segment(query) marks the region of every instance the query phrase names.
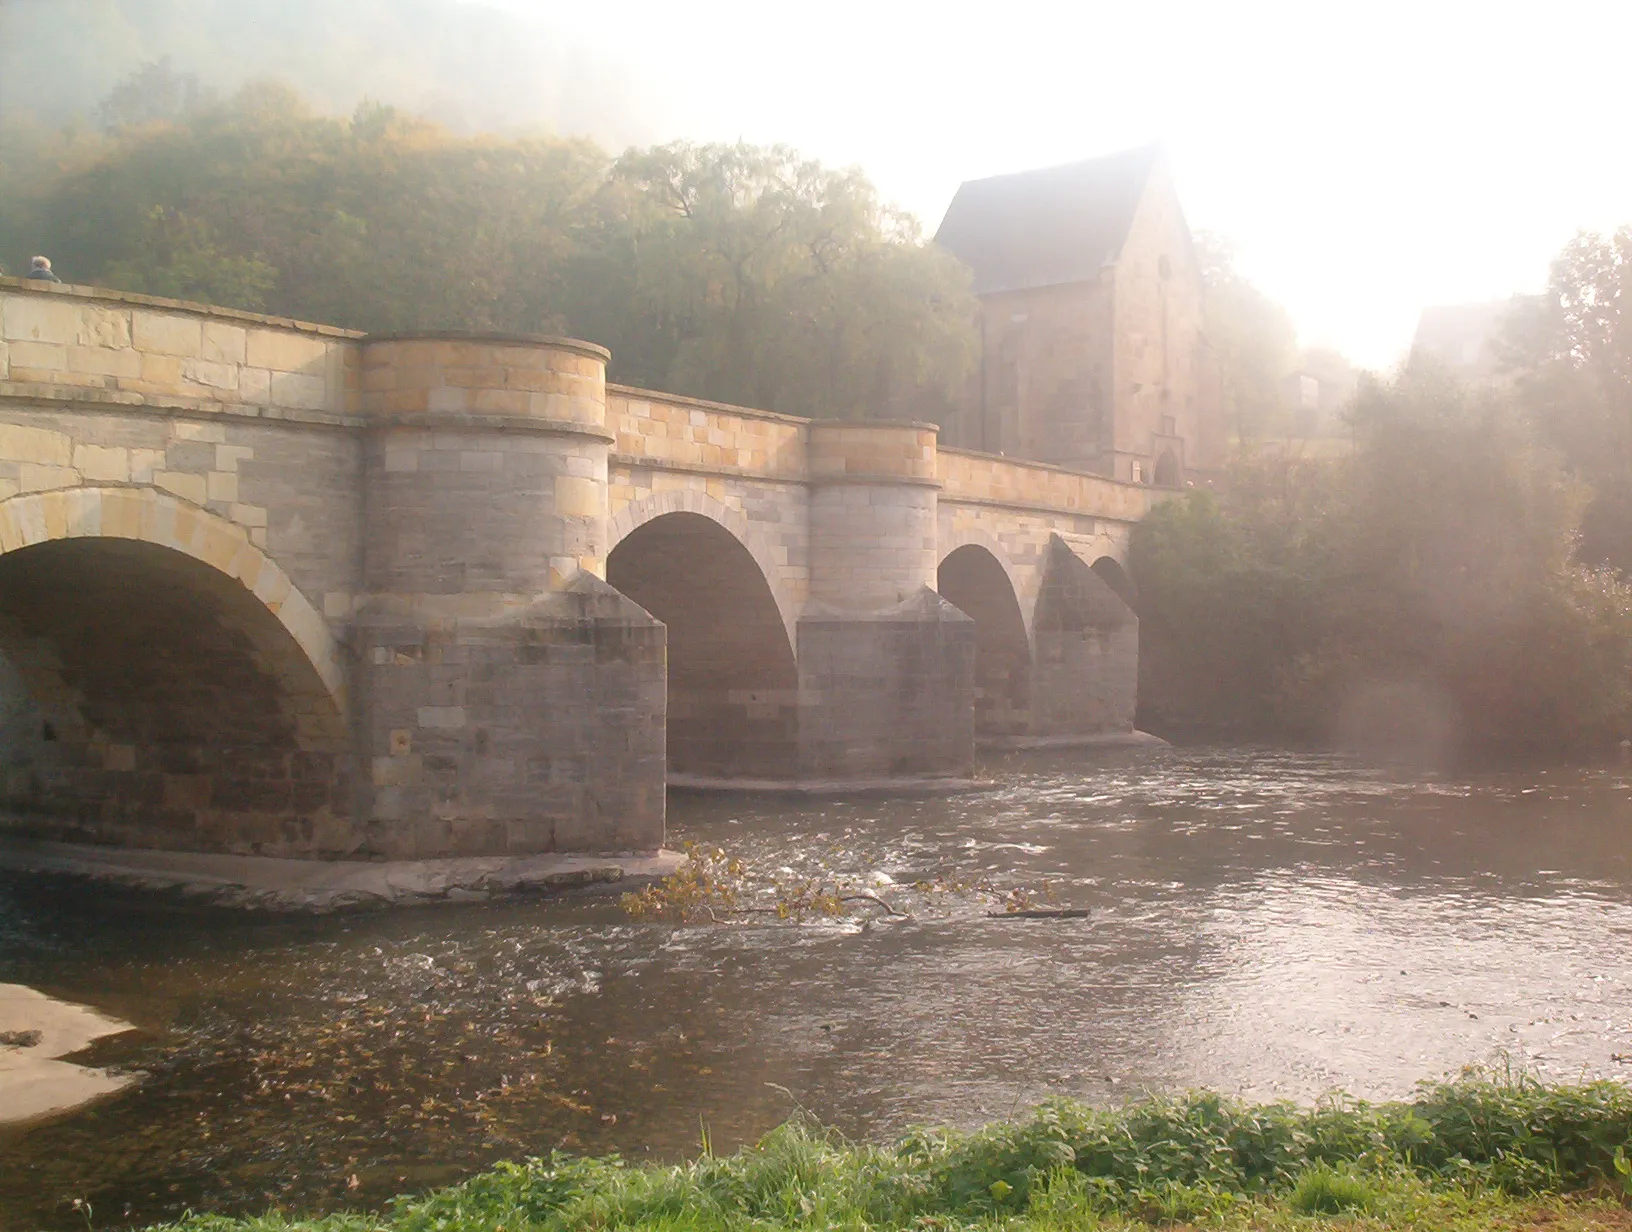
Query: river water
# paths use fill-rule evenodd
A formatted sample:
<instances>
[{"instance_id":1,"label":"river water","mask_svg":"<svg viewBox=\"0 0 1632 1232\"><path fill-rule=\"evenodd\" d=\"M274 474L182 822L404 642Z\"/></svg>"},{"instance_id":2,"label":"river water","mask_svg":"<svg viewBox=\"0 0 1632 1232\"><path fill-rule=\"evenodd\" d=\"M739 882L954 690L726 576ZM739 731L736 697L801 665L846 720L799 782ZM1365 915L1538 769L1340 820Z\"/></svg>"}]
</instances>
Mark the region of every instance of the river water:
<instances>
[{"instance_id":1,"label":"river water","mask_svg":"<svg viewBox=\"0 0 1632 1232\"><path fill-rule=\"evenodd\" d=\"M881 1136L917 1122L970 1124L1005 1116L1055 1092L1110 1103L1150 1090L1204 1086L1252 1097L1310 1100L1335 1089L1382 1099L1471 1063L1513 1064L1555 1079L1632 1074L1632 775L1618 766L1411 777L1335 756L1242 750L1157 750L1115 754L1029 754L989 764L995 791L933 800L674 797L670 839L721 848L784 884L832 878L871 890L910 916L892 917L864 902L848 920L783 921L765 912L692 928L627 917L615 900L519 901L294 921L205 913L149 899L0 882L0 980L27 983L139 1025L82 1056L147 1074L129 1092L41 1126L0 1132L0 1229L84 1227L69 1202L88 1198L98 1225L150 1222L185 1210L336 1209L459 1178L494 1160L563 1148L669 1159L696 1150L705 1127L716 1151L750 1140L801 1108L852 1135ZM979 887L1035 890L1092 913L1088 919L999 920Z\"/></svg>"}]
</instances>

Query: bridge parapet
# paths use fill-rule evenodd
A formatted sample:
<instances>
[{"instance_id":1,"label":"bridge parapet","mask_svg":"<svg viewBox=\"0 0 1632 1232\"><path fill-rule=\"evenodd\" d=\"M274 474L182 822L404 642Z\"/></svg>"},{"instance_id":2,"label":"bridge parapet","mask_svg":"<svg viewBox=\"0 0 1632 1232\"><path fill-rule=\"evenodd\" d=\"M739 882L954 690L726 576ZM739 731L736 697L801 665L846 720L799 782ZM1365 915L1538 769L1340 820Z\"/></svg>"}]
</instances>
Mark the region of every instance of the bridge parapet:
<instances>
[{"instance_id":1,"label":"bridge parapet","mask_svg":"<svg viewBox=\"0 0 1632 1232\"><path fill-rule=\"evenodd\" d=\"M1095 474L989 454L943 447L937 451L937 474L941 484L943 501L988 503L1058 513L1081 514L1097 518L1133 523L1141 519L1153 504L1168 495L1164 491Z\"/></svg>"},{"instance_id":2,"label":"bridge parapet","mask_svg":"<svg viewBox=\"0 0 1632 1232\"><path fill-rule=\"evenodd\" d=\"M0 812L17 809L61 835L273 854L394 856L649 848L662 840L664 768L751 777L843 780L958 775L971 765L975 727L1052 737L1125 724L1131 714L1137 623L1101 581L1103 558L1124 559L1129 528L1163 492L1059 468L938 447L934 426L897 421L818 421L605 384L606 351L571 339L454 334L378 336L138 295L0 279L0 651L49 684L50 713L11 708L0 656ZM87 614L60 597L94 585L106 601ZM168 647L155 652L123 635L125 617ZM250 729L274 747L228 740ZM260 706L259 728L230 718Z\"/></svg>"},{"instance_id":3,"label":"bridge parapet","mask_svg":"<svg viewBox=\"0 0 1632 1232\"><path fill-rule=\"evenodd\" d=\"M608 428L615 434L614 457L621 464L657 466L700 473L737 474L802 482L807 475L807 419L617 385L606 386Z\"/></svg>"},{"instance_id":4,"label":"bridge parapet","mask_svg":"<svg viewBox=\"0 0 1632 1232\"><path fill-rule=\"evenodd\" d=\"M0 277L0 381L12 387L33 387L41 395L121 405L233 410L251 416L302 418L341 417L360 405L360 353L356 331L142 295Z\"/></svg>"}]
</instances>

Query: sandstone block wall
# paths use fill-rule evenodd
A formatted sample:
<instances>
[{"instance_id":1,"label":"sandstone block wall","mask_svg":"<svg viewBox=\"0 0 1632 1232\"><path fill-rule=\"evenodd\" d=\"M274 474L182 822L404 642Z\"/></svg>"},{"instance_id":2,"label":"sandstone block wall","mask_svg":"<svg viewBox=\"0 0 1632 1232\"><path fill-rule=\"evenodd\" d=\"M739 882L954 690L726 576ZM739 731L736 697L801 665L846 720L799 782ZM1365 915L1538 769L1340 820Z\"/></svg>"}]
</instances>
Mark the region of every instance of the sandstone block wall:
<instances>
[{"instance_id":1,"label":"sandstone block wall","mask_svg":"<svg viewBox=\"0 0 1632 1232\"><path fill-rule=\"evenodd\" d=\"M901 603L932 584L938 559L936 538L937 490L935 428L919 424L814 422L810 426L810 599L819 604L855 610L875 610Z\"/></svg>"},{"instance_id":2,"label":"sandstone block wall","mask_svg":"<svg viewBox=\"0 0 1632 1232\"><path fill-rule=\"evenodd\" d=\"M88 288L62 287L5 295L0 312L0 380L109 395L112 402L130 404L129 395L180 405L195 403L234 405L271 417L306 419L314 415L342 413L357 403L359 357L351 331L133 295L111 296Z\"/></svg>"},{"instance_id":3,"label":"sandstone block wall","mask_svg":"<svg viewBox=\"0 0 1632 1232\"><path fill-rule=\"evenodd\" d=\"M934 427L901 423L823 423L604 385L605 351L569 340L448 335L377 337L143 297L0 279L0 825L103 841L279 854L372 857L458 853L646 849L662 841L665 766L710 777L885 777L965 773L975 733L1104 730L1130 716L1137 623L1087 564L1125 556L1128 529L1156 494L1096 476L938 447Z\"/></svg>"},{"instance_id":4,"label":"sandstone block wall","mask_svg":"<svg viewBox=\"0 0 1632 1232\"><path fill-rule=\"evenodd\" d=\"M1137 701L1138 619L1128 605L1098 573L1057 538L1050 544L1048 566L1034 622L1036 676L1034 685L1032 735L1132 731Z\"/></svg>"},{"instance_id":5,"label":"sandstone block wall","mask_svg":"<svg viewBox=\"0 0 1632 1232\"><path fill-rule=\"evenodd\" d=\"M968 775L972 769L974 749L975 622L926 587L891 610L869 613L812 613L799 620L798 657L800 678L799 763L803 777L847 781L877 777Z\"/></svg>"},{"instance_id":6,"label":"sandstone block wall","mask_svg":"<svg viewBox=\"0 0 1632 1232\"><path fill-rule=\"evenodd\" d=\"M593 575L579 574L567 587L518 610L481 618L428 623L385 610L364 612L358 624L365 659L362 722L369 766L369 804L364 818L369 852L399 858L447 854L518 854L557 851L649 851L661 846L664 826L665 632L662 625Z\"/></svg>"}]
</instances>

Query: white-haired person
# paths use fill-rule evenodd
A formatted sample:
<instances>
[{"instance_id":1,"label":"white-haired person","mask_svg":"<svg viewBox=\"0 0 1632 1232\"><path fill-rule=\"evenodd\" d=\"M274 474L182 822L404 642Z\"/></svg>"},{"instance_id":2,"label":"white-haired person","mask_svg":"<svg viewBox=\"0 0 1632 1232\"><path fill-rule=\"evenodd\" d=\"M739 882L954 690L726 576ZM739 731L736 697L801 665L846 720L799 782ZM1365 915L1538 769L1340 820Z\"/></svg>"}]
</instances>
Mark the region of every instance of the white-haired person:
<instances>
[{"instance_id":1,"label":"white-haired person","mask_svg":"<svg viewBox=\"0 0 1632 1232\"><path fill-rule=\"evenodd\" d=\"M50 259L42 255L36 255L31 258L31 266L26 278L47 282L60 283L61 279L52 271Z\"/></svg>"}]
</instances>

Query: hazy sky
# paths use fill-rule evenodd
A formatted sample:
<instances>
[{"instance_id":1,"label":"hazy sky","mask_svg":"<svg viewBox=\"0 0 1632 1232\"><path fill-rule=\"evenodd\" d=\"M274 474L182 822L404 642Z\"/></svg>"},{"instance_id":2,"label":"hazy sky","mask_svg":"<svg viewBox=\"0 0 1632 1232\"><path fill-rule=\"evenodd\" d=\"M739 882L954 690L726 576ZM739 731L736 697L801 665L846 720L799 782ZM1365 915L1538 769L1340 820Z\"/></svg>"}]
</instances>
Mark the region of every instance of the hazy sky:
<instances>
[{"instance_id":1,"label":"hazy sky","mask_svg":"<svg viewBox=\"0 0 1632 1232\"><path fill-rule=\"evenodd\" d=\"M983 4L772 0L599 0L487 0L572 32L590 54L622 59L658 136L785 142L833 164L860 164L888 197L918 213L932 232L960 180L1071 160L1157 139L1166 143L1192 227L1222 232L1238 243L1240 267L1291 310L1306 342L1335 344L1366 365L1390 364L1408 342L1421 306L1538 289L1551 256L1575 231L1632 221L1632 0L1341 1L1127 0L1113 4L991 0Z\"/></svg>"}]
</instances>

